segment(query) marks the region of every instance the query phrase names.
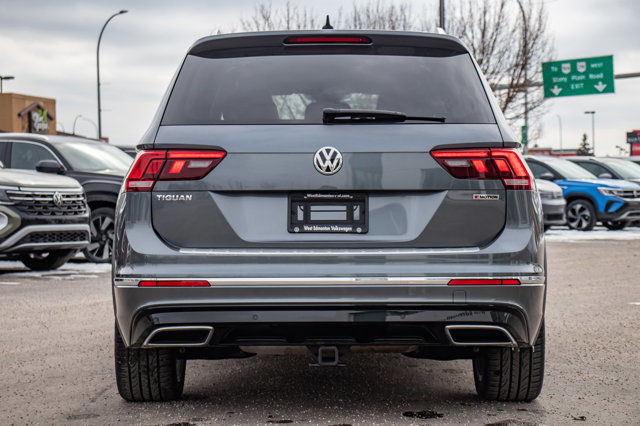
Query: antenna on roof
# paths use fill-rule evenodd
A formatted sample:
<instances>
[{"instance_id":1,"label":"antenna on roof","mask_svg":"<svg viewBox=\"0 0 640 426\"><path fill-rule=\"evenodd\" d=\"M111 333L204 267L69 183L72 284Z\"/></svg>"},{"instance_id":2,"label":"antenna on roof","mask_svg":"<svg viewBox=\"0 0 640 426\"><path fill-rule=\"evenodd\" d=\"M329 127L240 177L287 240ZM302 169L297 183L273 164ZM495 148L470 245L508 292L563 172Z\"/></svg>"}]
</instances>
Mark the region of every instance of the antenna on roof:
<instances>
[{"instance_id":1,"label":"antenna on roof","mask_svg":"<svg viewBox=\"0 0 640 426\"><path fill-rule=\"evenodd\" d=\"M332 25L330 24L330 20L329 15L326 15L326 20L325 25L321 28L324 29L334 29Z\"/></svg>"}]
</instances>

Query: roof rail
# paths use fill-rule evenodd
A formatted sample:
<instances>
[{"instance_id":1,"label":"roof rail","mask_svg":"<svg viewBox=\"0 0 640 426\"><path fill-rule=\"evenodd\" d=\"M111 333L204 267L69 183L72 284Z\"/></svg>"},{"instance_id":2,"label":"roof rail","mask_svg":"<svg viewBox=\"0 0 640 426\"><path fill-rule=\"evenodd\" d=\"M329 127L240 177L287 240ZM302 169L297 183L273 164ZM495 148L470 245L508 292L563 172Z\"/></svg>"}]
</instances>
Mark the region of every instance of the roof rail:
<instances>
[{"instance_id":1,"label":"roof rail","mask_svg":"<svg viewBox=\"0 0 640 426\"><path fill-rule=\"evenodd\" d=\"M6 139L33 140L37 140L45 142L49 142L48 135L45 135L33 133L0 133L0 139Z\"/></svg>"}]
</instances>

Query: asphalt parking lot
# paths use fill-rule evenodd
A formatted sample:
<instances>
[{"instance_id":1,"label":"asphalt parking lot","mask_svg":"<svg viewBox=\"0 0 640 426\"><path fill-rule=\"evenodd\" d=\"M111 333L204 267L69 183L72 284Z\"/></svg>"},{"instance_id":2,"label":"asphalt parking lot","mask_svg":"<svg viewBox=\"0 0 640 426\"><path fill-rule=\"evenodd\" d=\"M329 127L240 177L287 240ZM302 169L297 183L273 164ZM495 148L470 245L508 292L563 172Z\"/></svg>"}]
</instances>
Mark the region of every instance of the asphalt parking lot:
<instances>
[{"instance_id":1,"label":"asphalt parking lot","mask_svg":"<svg viewBox=\"0 0 640 426\"><path fill-rule=\"evenodd\" d=\"M0 361L0 423L69 423L92 424L121 422L150 424L271 423L366 424L374 423L485 424L551 424L572 423L639 424L640 418L640 230L584 233L551 230L548 240L550 277L547 306L547 370L542 395L532 403L486 403L475 396L470 361L443 362L411 359L398 355L362 355L349 357L346 367L308 368L309 359L301 356L257 357L241 360L188 362L184 401L161 404L136 404L123 402L116 392L112 353L113 316L108 265L69 263L57 271L45 273L28 272L17 262L0 262Z\"/></svg>"}]
</instances>

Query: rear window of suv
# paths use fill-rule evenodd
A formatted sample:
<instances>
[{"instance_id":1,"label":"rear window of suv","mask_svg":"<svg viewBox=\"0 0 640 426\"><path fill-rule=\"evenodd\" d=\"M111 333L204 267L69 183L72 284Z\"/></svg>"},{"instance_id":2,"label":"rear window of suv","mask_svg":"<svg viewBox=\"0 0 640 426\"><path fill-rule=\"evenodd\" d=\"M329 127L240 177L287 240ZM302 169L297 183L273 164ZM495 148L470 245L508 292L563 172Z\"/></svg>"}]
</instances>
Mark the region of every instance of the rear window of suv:
<instances>
[{"instance_id":1,"label":"rear window of suv","mask_svg":"<svg viewBox=\"0 0 640 426\"><path fill-rule=\"evenodd\" d=\"M496 123L478 74L469 55L464 52L448 55L412 56L374 54L309 54L230 57L207 57L188 55L181 69L167 105L162 121L163 125L281 124L322 124L322 111L326 108L382 110L397 111L412 116L445 116L445 123Z\"/></svg>"}]
</instances>

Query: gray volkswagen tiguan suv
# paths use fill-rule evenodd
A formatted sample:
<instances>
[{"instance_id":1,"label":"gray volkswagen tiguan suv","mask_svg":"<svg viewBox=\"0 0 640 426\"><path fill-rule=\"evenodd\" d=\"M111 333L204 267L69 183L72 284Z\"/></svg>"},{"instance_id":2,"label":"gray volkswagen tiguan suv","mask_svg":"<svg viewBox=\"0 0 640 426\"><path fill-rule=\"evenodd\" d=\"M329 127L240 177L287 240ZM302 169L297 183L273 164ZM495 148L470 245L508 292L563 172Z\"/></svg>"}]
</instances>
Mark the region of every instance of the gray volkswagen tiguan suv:
<instances>
[{"instance_id":1,"label":"gray volkswagen tiguan suv","mask_svg":"<svg viewBox=\"0 0 640 426\"><path fill-rule=\"evenodd\" d=\"M531 401L539 395L543 380L546 268L541 205L531 174L518 152L518 144L470 53L456 38L433 34L372 31L324 31L220 35L201 39L190 48L141 144L118 198L113 276L113 294L116 320L115 355L118 389L123 398L133 401L171 400L183 394L186 360L243 358L257 354L302 350L313 355L315 365L341 365L353 351L397 352L416 359L472 359L476 390L483 398L507 401Z\"/></svg>"}]
</instances>

